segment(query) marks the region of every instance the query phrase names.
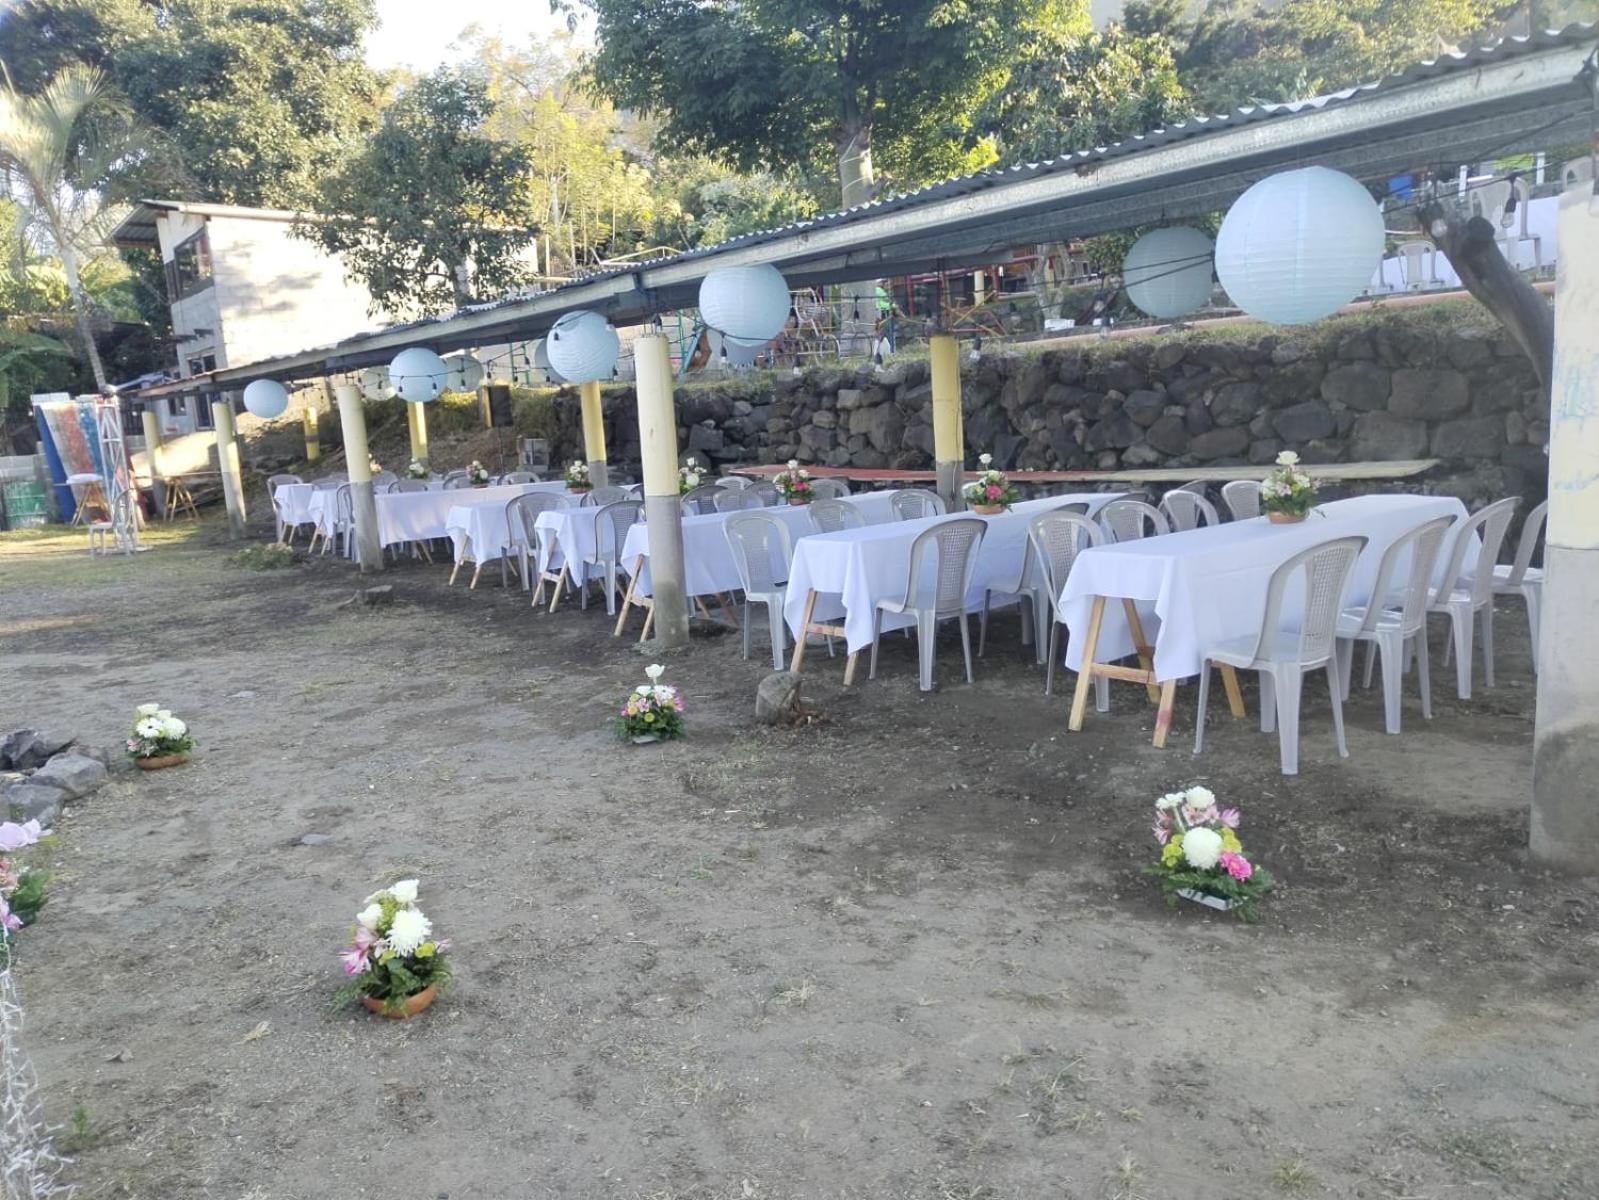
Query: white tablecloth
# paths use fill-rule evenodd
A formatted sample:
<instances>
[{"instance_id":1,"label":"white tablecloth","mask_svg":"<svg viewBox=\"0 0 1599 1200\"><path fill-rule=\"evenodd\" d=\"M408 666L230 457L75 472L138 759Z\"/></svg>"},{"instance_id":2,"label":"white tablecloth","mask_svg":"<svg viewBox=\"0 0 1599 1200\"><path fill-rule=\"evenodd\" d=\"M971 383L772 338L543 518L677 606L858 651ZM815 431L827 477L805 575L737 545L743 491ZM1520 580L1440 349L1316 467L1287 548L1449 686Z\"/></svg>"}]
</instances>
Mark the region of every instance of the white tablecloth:
<instances>
[{"instance_id":1,"label":"white tablecloth","mask_svg":"<svg viewBox=\"0 0 1599 1200\"><path fill-rule=\"evenodd\" d=\"M523 484L404 493L389 493L375 496L380 544L387 545L449 536L447 525L450 510L455 507L498 504L501 510L511 498L532 492L549 492L566 493L564 480L543 483Z\"/></svg>"},{"instance_id":2,"label":"white tablecloth","mask_svg":"<svg viewBox=\"0 0 1599 1200\"><path fill-rule=\"evenodd\" d=\"M842 614L848 648L852 653L871 645L875 607L878 600L902 598L909 568L910 548L916 536L935 524L954 519L954 514L808 536L796 544L784 613L791 631L799 636L808 591L819 592L812 620L833 622ZM980 609L986 588L1015 584L1024 561L1029 520L1040 512L1071 503L1084 503L1091 515L1118 493L1080 493L1054 496L1020 503L1000 516L982 518L988 527L978 553L967 605ZM884 630L911 624L911 618L884 614ZM930 577L937 556L928 554L923 564Z\"/></svg>"},{"instance_id":3,"label":"white tablecloth","mask_svg":"<svg viewBox=\"0 0 1599 1200\"><path fill-rule=\"evenodd\" d=\"M686 595L691 597L730 592L740 587L737 569L724 529L729 512L684 517L683 526ZM635 590L638 595L651 596L648 567L649 549L647 527L641 522L629 531L623 550L622 565L630 574L636 562L641 562ZM808 505L779 505L756 510L780 519L789 528L791 543L817 533ZM880 492L848 497L847 501L858 510L869 525L887 523L893 519L889 492ZM778 578L786 576L788 563L780 566Z\"/></svg>"},{"instance_id":4,"label":"white tablecloth","mask_svg":"<svg viewBox=\"0 0 1599 1200\"><path fill-rule=\"evenodd\" d=\"M278 517L287 525L296 525L315 522L317 518L310 507L315 490L312 484L306 483L280 484L273 491L273 504Z\"/></svg>"},{"instance_id":5,"label":"white tablecloth","mask_svg":"<svg viewBox=\"0 0 1599 1200\"><path fill-rule=\"evenodd\" d=\"M508 501L466 499L457 501L448 511L445 524L447 533L453 542L455 561L460 562L467 552L473 561L481 563L503 556L514 556L516 544L507 517ZM582 494L568 492L560 481L526 486L527 490L562 495L572 505L577 505ZM479 492L457 490L451 495L473 497Z\"/></svg>"},{"instance_id":6,"label":"white tablecloth","mask_svg":"<svg viewBox=\"0 0 1599 1200\"><path fill-rule=\"evenodd\" d=\"M1396 538L1425 521L1447 514L1463 521L1467 512L1458 498L1411 495L1369 495L1320 505L1303 524L1273 525L1264 517L1088 549L1077 559L1060 599L1070 635L1065 663L1078 670L1094 595L1133 599L1153 648L1157 681L1194 676L1200 671L1202 648L1227 639L1258 634L1263 619L1269 580L1276 567L1302 549L1338 537L1362 534L1370 539L1357 564L1348 595L1351 605L1366 602L1383 552ZM1105 607L1095 658L1103 663L1133 654L1134 649L1122 605L1113 601ZM1291 587L1284 599L1285 629L1303 606L1302 594ZM1446 562L1453 544L1453 535L1445 537L1439 564ZM1468 549L1466 562L1474 563L1476 554Z\"/></svg>"}]
</instances>

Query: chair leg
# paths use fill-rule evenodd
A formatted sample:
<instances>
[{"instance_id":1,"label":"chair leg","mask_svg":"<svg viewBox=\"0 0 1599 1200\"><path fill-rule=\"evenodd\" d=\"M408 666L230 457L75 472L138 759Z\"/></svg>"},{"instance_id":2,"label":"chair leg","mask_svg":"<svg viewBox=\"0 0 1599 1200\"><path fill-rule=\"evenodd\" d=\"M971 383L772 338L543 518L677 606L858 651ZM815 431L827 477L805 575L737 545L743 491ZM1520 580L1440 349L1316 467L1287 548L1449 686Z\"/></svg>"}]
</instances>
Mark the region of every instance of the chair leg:
<instances>
[{"instance_id":1,"label":"chair leg","mask_svg":"<svg viewBox=\"0 0 1599 1200\"><path fill-rule=\"evenodd\" d=\"M1348 699L1353 670L1353 660L1355 644L1355 638L1338 639L1336 643L1336 652L1339 662L1342 685L1342 697L1344 701Z\"/></svg>"},{"instance_id":2,"label":"chair leg","mask_svg":"<svg viewBox=\"0 0 1599 1200\"><path fill-rule=\"evenodd\" d=\"M968 614L963 611L956 617L959 623L965 663L966 679L968 684L974 683L973 660L969 629Z\"/></svg>"},{"instance_id":3,"label":"chair leg","mask_svg":"<svg viewBox=\"0 0 1599 1200\"><path fill-rule=\"evenodd\" d=\"M1198 705L1193 753L1196 757L1203 751L1203 740L1212 670L1210 660L1202 660L1199 678Z\"/></svg>"},{"instance_id":4,"label":"chair leg","mask_svg":"<svg viewBox=\"0 0 1599 1200\"><path fill-rule=\"evenodd\" d=\"M1539 667L1541 582L1524 582L1519 589L1526 603L1531 641L1533 674L1537 674Z\"/></svg>"},{"instance_id":5,"label":"chair leg","mask_svg":"<svg viewBox=\"0 0 1599 1200\"><path fill-rule=\"evenodd\" d=\"M1276 730L1277 706L1275 676L1267 670L1258 671L1261 696L1260 730L1264 733L1271 733Z\"/></svg>"},{"instance_id":6,"label":"chair leg","mask_svg":"<svg viewBox=\"0 0 1599 1200\"><path fill-rule=\"evenodd\" d=\"M1110 712L1109 681L1108 676L1098 675L1094 677L1096 711L1100 713L1106 713Z\"/></svg>"},{"instance_id":7,"label":"chair leg","mask_svg":"<svg viewBox=\"0 0 1599 1200\"><path fill-rule=\"evenodd\" d=\"M1416 657L1421 697L1422 718L1430 720L1432 716L1430 681L1430 649L1428 645L1428 629L1424 621L1412 640L1414 644L1413 651Z\"/></svg>"},{"instance_id":8,"label":"chair leg","mask_svg":"<svg viewBox=\"0 0 1599 1200\"><path fill-rule=\"evenodd\" d=\"M1382 672L1386 733L1397 736L1401 731L1402 709L1402 671L1404 652L1402 634L1395 633L1379 641Z\"/></svg>"},{"instance_id":9,"label":"chair leg","mask_svg":"<svg viewBox=\"0 0 1599 1200\"><path fill-rule=\"evenodd\" d=\"M774 599L768 599L765 603L772 647L773 669L779 671L783 670L786 647L785 626L782 604Z\"/></svg>"},{"instance_id":10,"label":"chair leg","mask_svg":"<svg viewBox=\"0 0 1599 1200\"><path fill-rule=\"evenodd\" d=\"M1363 683L1363 688L1368 689L1372 686L1374 664L1377 654L1377 646L1375 641L1369 641L1367 645L1364 668ZM1349 694L1348 680L1345 679L1343 695L1346 699Z\"/></svg>"},{"instance_id":11,"label":"chair leg","mask_svg":"<svg viewBox=\"0 0 1599 1200\"><path fill-rule=\"evenodd\" d=\"M979 619L979 635L978 656L983 657L986 653L986 641L990 612L990 594L985 590L983 607ZM962 625L964 631L965 623L963 618Z\"/></svg>"},{"instance_id":12,"label":"chair leg","mask_svg":"<svg viewBox=\"0 0 1599 1200\"><path fill-rule=\"evenodd\" d=\"M882 610L877 608L874 612L873 641L868 674L869 680L875 680L879 646L882 634ZM808 630L802 629L800 637L808 636Z\"/></svg>"},{"instance_id":13,"label":"chair leg","mask_svg":"<svg viewBox=\"0 0 1599 1200\"><path fill-rule=\"evenodd\" d=\"M1326 670L1331 696L1331 703L1337 747L1340 757L1349 758L1345 734L1339 675L1335 660L1329 660ZM1389 671L1389 655L1383 654L1385 685Z\"/></svg>"},{"instance_id":14,"label":"chair leg","mask_svg":"<svg viewBox=\"0 0 1599 1200\"><path fill-rule=\"evenodd\" d=\"M1495 686L1494 649L1493 624L1494 620L1493 601L1490 595L1488 602L1479 610L1480 634L1483 656L1483 674L1485 685L1491 688Z\"/></svg>"},{"instance_id":15,"label":"chair leg","mask_svg":"<svg viewBox=\"0 0 1599 1200\"><path fill-rule=\"evenodd\" d=\"M1046 665L1046 679L1045 696L1052 695L1052 687L1056 661L1058 654L1058 640L1060 623L1052 620L1047 640ZM1040 639L1040 644L1043 644L1044 639Z\"/></svg>"},{"instance_id":16,"label":"chair leg","mask_svg":"<svg viewBox=\"0 0 1599 1200\"><path fill-rule=\"evenodd\" d=\"M1276 704L1281 768L1283 775L1296 775L1298 771L1299 727L1300 699L1303 681L1303 671L1294 663L1281 676L1273 676Z\"/></svg>"},{"instance_id":17,"label":"chair leg","mask_svg":"<svg viewBox=\"0 0 1599 1200\"><path fill-rule=\"evenodd\" d=\"M917 614L916 639L919 664L919 688L924 692L933 690L934 682L934 662L936 651L937 622L930 609Z\"/></svg>"},{"instance_id":18,"label":"chair leg","mask_svg":"<svg viewBox=\"0 0 1599 1200\"><path fill-rule=\"evenodd\" d=\"M1460 699L1469 699L1471 695L1474 622L1474 614L1468 604L1450 607L1452 645L1454 652L1457 681L1457 694Z\"/></svg>"},{"instance_id":19,"label":"chair leg","mask_svg":"<svg viewBox=\"0 0 1599 1200\"><path fill-rule=\"evenodd\" d=\"M751 656L752 636L750 613L750 603L746 597L745 603L740 606L741 622L741 634L742 658L747 661Z\"/></svg>"}]
</instances>

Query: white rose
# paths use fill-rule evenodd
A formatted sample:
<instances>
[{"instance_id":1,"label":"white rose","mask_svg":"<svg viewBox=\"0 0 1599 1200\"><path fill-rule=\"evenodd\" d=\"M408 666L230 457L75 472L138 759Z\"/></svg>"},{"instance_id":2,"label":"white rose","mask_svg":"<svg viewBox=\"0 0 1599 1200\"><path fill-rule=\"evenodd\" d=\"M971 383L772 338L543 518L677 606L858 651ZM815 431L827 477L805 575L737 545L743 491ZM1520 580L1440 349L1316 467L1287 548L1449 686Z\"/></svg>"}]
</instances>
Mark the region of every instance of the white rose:
<instances>
[{"instance_id":1,"label":"white rose","mask_svg":"<svg viewBox=\"0 0 1599 1200\"><path fill-rule=\"evenodd\" d=\"M1216 866L1223 847L1221 836L1211 829L1201 827L1188 830L1183 834L1182 849L1184 857L1191 866L1200 870L1207 870Z\"/></svg>"},{"instance_id":2,"label":"white rose","mask_svg":"<svg viewBox=\"0 0 1599 1200\"><path fill-rule=\"evenodd\" d=\"M418 898L418 881L414 879L398 881L388 889L390 895L403 904L413 904Z\"/></svg>"},{"instance_id":3,"label":"white rose","mask_svg":"<svg viewBox=\"0 0 1599 1200\"><path fill-rule=\"evenodd\" d=\"M1277 457L1276 461L1279 465L1288 466L1295 466L1300 460L1298 454L1290 450L1283 450Z\"/></svg>"},{"instance_id":4,"label":"white rose","mask_svg":"<svg viewBox=\"0 0 1599 1200\"><path fill-rule=\"evenodd\" d=\"M986 468L992 461L992 454L984 453L979 456L979 463Z\"/></svg>"},{"instance_id":5,"label":"white rose","mask_svg":"<svg viewBox=\"0 0 1599 1200\"><path fill-rule=\"evenodd\" d=\"M788 471L796 471L799 467L799 463L797 459L791 459L786 463Z\"/></svg>"},{"instance_id":6,"label":"white rose","mask_svg":"<svg viewBox=\"0 0 1599 1200\"><path fill-rule=\"evenodd\" d=\"M361 927L373 932L377 932L377 927L382 915L382 910L380 905L376 903L369 903L357 916L356 920Z\"/></svg>"},{"instance_id":7,"label":"white rose","mask_svg":"<svg viewBox=\"0 0 1599 1200\"><path fill-rule=\"evenodd\" d=\"M155 716L160 710L159 704L151 703L139 705L135 710L135 716L138 718L146 718Z\"/></svg>"},{"instance_id":8,"label":"white rose","mask_svg":"<svg viewBox=\"0 0 1599 1200\"><path fill-rule=\"evenodd\" d=\"M398 954L403 956L413 954L422 943L427 940L431 929L431 922L419 910L405 909L395 913L387 938L390 947Z\"/></svg>"},{"instance_id":9,"label":"white rose","mask_svg":"<svg viewBox=\"0 0 1599 1200\"><path fill-rule=\"evenodd\" d=\"M1175 792L1163 795L1156 802L1157 809L1172 809L1180 806L1184 800L1184 793Z\"/></svg>"},{"instance_id":10,"label":"white rose","mask_svg":"<svg viewBox=\"0 0 1599 1200\"><path fill-rule=\"evenodd\" d=\"M660 664L652 664L646 667L645 673L652 682L658 681L664 674L664 666Z\"/></svg>"}]
</instances>

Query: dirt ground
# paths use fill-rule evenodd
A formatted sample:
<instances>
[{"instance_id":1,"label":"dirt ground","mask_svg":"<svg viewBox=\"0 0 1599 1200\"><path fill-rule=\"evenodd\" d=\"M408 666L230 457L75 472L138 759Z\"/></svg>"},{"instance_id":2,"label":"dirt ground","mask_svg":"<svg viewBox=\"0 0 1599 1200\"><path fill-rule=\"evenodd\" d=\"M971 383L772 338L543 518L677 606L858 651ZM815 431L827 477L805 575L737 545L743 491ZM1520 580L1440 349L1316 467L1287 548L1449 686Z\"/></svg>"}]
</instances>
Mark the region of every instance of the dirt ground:
<instances>
[{"instance_id":1,"label":"dirt ground","mask_svg":"<svg viewBox=\"0 0 1599 1200\"><path fill-rule=\"evenodd\" d=\"M1113 712L1068 735L1065 687L1049 699L1005 615L970 688L944 646L938 694L918 694L911 642L892 638L877 680L842 689L842 661L811 654L806 691L824 719L803 729L754 726L752 693L770 662L739 660L736 640L707 637L666 662L689 702L690 739L660 748L622 746L607 724L647 662L595 607L535 615L517 590L445 588L445 568L411 564L389 573L399 600L391 609L340 609L357 577L337 560L257 573L225 565L228 547L212 524L129 561L87 559L73 541L0 542L0 726L66 729L97 745L115 742L136 703L158 699L189 720L202 744L191 766L151 775L125 773L62 820L51 903L20 944L28 1043L83 1200L480 1200L843 1200L1221 1200L1289 1195L1408 1200L1584 1198L1599 1196L1599 887L1530 865L1525 853L1533 693L1521 606L1501 606L1498 686L1458 703L1451 672L1434 670L1436 718L1424 724L1410 690L1402 738L1384 736L1378 692L1356 695L1346 762L1335 757L1324 691L1307 690L1301 775L1277 774L1275 739L1221 714L1201 759L1191 757L1193 688L1182 689L1171 747L1150 747L1152 711L1136 688L1113 688ZM456 988L419 1020L390 1023L328 1003L341 980L335 955L366 892L409 875L455 950ZM1148 826L1155 795L1201 781L1244 811L1244 841L1281 881L1257 927L1193 907L1171 912L1141 869L1156 853Z\"/></svg>"}]
</instances>

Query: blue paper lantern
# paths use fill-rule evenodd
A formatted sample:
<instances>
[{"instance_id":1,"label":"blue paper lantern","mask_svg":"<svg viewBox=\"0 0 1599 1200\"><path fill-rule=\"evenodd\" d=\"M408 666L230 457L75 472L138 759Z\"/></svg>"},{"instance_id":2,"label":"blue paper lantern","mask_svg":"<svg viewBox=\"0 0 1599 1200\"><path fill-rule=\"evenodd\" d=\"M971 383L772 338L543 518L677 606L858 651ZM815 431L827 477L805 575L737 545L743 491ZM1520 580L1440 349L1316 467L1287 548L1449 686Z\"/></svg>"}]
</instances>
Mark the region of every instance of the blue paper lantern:
<instances>
[{"instance_id":1,"label":"blue paper lantern","mask_svg":"<svg viewBox=\"0 0 1599 1200\"><path fill-rule=\"evenodd\" d=\"M285 386L276 380L266 379L258 379L248 384L243 391L243 401L246 409L255 416L264 419L272 419L282 415L288 406L289 394Z\"/></svg>"}]
</instances>

